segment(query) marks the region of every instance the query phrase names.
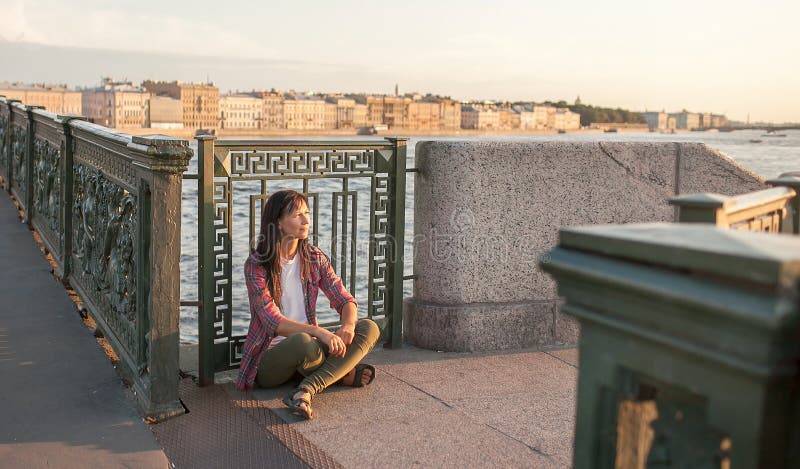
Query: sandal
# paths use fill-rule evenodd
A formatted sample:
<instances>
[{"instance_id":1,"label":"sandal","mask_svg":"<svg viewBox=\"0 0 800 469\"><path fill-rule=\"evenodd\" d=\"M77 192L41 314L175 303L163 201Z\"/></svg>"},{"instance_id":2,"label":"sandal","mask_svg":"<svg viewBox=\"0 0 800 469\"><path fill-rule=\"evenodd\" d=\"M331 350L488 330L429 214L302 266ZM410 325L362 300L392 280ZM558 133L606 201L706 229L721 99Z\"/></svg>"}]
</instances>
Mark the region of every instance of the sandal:
<instances>
[{"instance_id":1,"label":"sandal","mask_svg":"<svg viewBox=\"0 0 800 469\"><path fill-rule=\"evenodd\" d=\"M306 389L296 388L283 397L282 402L291 410L292 414L309 420L314 418L311 406L311 399L308 395ZM297 393L302 391L306 393L302 397L294 398Z\"/></svg>"},{"instance_id":2,"label":"sandal","mask_svg":"<svg viewBox=\"0 0 800 469\"><path fill-rule=\"evenodd\" d=\"M358 388L371 384L374 379L376 375L376 371L374 366L367 364L359 364L354 368L355 374L351 387ZM371 373L369 380L365 383L362 382L363 372L368 369ZM342 386L349 386L344 384L344 380L342 379L335 383Z\"/></svg>"}]
</instances>

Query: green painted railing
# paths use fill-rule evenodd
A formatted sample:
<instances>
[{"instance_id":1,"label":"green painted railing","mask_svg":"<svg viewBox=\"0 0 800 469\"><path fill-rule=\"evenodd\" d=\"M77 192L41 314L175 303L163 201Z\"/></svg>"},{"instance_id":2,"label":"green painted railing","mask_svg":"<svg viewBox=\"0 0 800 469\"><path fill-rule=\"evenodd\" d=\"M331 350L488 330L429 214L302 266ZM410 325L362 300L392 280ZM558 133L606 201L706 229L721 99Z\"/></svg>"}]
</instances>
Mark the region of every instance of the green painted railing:
<instances>
[{"instance_id":1,"label":"green painted railing","mask_svg":"<svg viewBox=\"0 0 800 469\"><path fill-rule=\"evenodd\" d=\"M0 150L0 175L24 212L24 220L37 231L56 264L55 274L75 290L120 359L121 370L131 381L145 415L156 420L184 412L178 396L178 344L180 227L181 193L181 176L192 154L187 141L160 136L132 137L86 122L79 116L59 116L0 98L0 125L3 129Z\"/></svg>"},{"instance_id":2,"label":"green painted railing","mask_svg":"<svg viewBox=\"0 0 800 469\"><path fill-rule=\"evenodd\" d=\"M726 196L712 193L692 194L671 198L669 203L679 208L678 222L697 223L710 223L720 227L750 231L800 233L800 177L787 172L776 179L767 181L773 188L735 196Z\"/></svg>"},{"instance_id":3,"label":"green painted railing","mask_svg":"<svg viewBox=\"0 0 800 469\"><path fill-rule=\"evenodd\" d=\"M366 304L360 304L361 314L373 319L381 326L388 347L401 346L406 158L406 139L396 138L362 141L218 140L210 136L199 136L198 141L198 175L186 175L186 179L198 178L198 256L199 260L198 291L200 374L200 385L212 384L215 372L237 367L241 359L241 349L246 335L233 331L233 303L234 213L245 204L248 221L248 244L243 251L254 245L263 206L277 181L295 181L296 189L308 196L312 218L310 238L313 244L318 243L323 207L330 207L330 225L323 228L331 233L331 246L321 246L330 256L334 268L350 291L355 292L357 275L367 275ZM368 241L367 265L357 265L356 243ZM357 203L360 191L368 196L368 216L362 216ZM368 240L358 239L359 226L368 225ZM322 181L337 187L321 189L316 184ZM338 325L338 320L320 324L331 329ZM245 305L239 313L250 317Z\"/></svg>"},{"instance_id":4,"label":"green painted railing","mask_svg":"<svg viewBox=\"0 0 800 469\"><path fill-rule=\"evenodd\" d=\"M542 259L541 267L555 278L565 302L563 309L581 321L580 362L574 460L575 468L607 468L682 467L795 468L800 460L800 339L800 237L719 228L705 224L664 224L601 226L561 229L559 246Z\"/></svg>"}]
</instances>

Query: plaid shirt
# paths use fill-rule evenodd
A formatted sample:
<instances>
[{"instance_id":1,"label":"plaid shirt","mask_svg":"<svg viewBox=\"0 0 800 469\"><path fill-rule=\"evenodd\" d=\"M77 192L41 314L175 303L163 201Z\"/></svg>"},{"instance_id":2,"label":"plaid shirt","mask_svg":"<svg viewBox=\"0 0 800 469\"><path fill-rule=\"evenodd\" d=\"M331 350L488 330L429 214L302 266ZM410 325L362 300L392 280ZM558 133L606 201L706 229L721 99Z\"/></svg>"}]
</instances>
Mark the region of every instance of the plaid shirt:
<instances>
[{"instance_id":1,"label":"plaid shirt","mask_svg":"<svg viewBox=\"0 0 800 469\"><path fill-rule=\"evenodd\" d=\"M239 390L248 390L253 388L258 365L271 340L275 337L278 324L285 318L281 312L279 306L275 304L267 286L267 272L263 265L258 263L255 254L251 254L246 261L244 270L250 305L251 319L248 334L243 346L243 355L236 385ZM310 253L308 278L304 283L306 314L309 324L317 326L316 304L320 287L330 301L331 306L341 315L343 306L349 302L356 303L332 268L329 258L317 247L310 245Z\"/></svg>"}]
</instances>

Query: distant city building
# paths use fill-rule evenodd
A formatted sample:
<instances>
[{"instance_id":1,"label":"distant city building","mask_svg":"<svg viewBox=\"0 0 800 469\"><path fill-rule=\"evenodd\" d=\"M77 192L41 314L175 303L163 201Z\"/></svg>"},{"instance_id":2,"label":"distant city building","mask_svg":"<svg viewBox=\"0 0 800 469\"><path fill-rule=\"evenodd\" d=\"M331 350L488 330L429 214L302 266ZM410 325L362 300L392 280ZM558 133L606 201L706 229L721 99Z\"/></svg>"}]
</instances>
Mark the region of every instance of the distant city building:
<instances>
[{"instance_id":1,"label":"distant city building","mask_svg":"<svg viewBox=\"0 0 800 469\"><path fill-rule=\"evenodd\" d=\"M451 99L439 99L440 115L440 129L445 130L457 130L461 128L461 103Z\"/></svg>"},{"instance_id":2,"label":"distant city building","mask_svg":"<svg viewBox=\"0 0 800 469\"><path fill-rule=\"evenodd\" d=\"M324 129L337 129L337 114L338 108L336 102L328 102L326 101L324 105L325 106L325 110L323 126Z\"/></svg>"},{"instance_id":3,"label":"distant city building","mask_svg":"<svg viewBox=\"0 0 800 469\"><path fill-rule=\"evenodd\" d=\"M498 129L508 130L520 128L521 120L519 113L510 108L505 108L498 110Z\"/></svg>"},{"instance_id":4,"label":"distant city building","mask_svg":"<svg viewBox=\"0 0 800 469\"><path fill-rule=\"evenodd\" d=\"M548 126L552 129L560 131L575 130L580 129L580 114L573 112L566 108L550 108L548 111Z\"/></svg>"},{"instance_id":5,"label":"distant city building","mask_svg":"<svg viewBox=\"0 0 800 469\"><path fill-rule=\"evenodd\" d=\"M515 110L519 113L520 121L520 129L527 130L543 130L547 128L548 124L548 109L552 109L551 107L538 105L526 104L515 106Z\"/></svg>"},{"instance_id":6,"label":"distant city building","mask_svg":"<svg viewBox=\"0 0 800 469\"><path fill-rule=\"evenodd\" d=\"M700 121L700 115L697 113L693 113L684 111L679 113L670 114L670 117L675 117L676 127L674 128L681 129L692 130L701 128Z\"/></svg>"},{"instance_id":7,"label":"distant city building","mask_svg":"<svg viewBox=\"0 0 800 469\"><path fill-rule=\"evenodd\" d=\"M325 102L322 98L315 96L292 95L284 98L283 105L283 114L286 129L301 130L319 130L324 129L325 117Z\"/></svg>"},{"instance_id":8,"label":"distant city building","mask_svg":"<svg viewBox=\"0 0 800 469\"><path fill-rule=\"evenodd\" d=\"M701 113L700 116L700 127L703 128L711 128L712 126L712 120L711 113Z\"/></svg>"},{"instance_id":9,"label":"distant city building","mask_svg":"<svg viewBox=\"0 0 800 469\"><path fill-rule=\"evenodd\" d=\"M145 126L156 129L180 129L184 128L183 119L183 110L181 100L165 96L151 96L149 102L148 122Z\"/></svg>"},{"instance_id":10,"label":"distant city building","mask_svg":"<svg viewBox=\"0 0 800 469\"><path fill-rule=\"evenodd\" d=\"M82 113L96 123L107 127L119 129L140 128L147 127L150 94L140 87L134 85L129 81L116 82L110 78L104 78L99 87L82 90Z\"/></svg>"},{"instance_id":11,"label":"distant city building","mask_svg":"<svg viewBox=\"0 0 800 469\"><path fill-rule=\"evenodd\" d=\"M408 106L411 102L410 98L403 97L381 96L368 96L366 100L368 125L373 125L384 124L390 128L404 128L408 127Z\"/></svg>"},{"instance_id":12,"label":"distant city building","mask_svg":"<svg viewBox=\"0 0 800 469\"><path fill-rule=\"evenodd\" d=\"M8 99L13 99L18 100L26 105L32 105L41 106L48 111L57 114L82 114L82 96L81 92L69 88L65 85L35 84L11 83L7 81L0 83L0 95L4 96Z\"/></svg>"},{"instance_id":13,"label":"distant city building","mask_svg":"<svg viewBox=\"0 0 800 469\"><path fill-rule=\"evenodd\" d=\"M168 82L147 80L141 85L144 89L156 96L167 96L181 101L183 109L183 123L185 128L196 129L213 129L218 127L220 115L219 104L220 95L219 89L212 84L206 84L184 83L176 81Z\"/></svg>"},{"instance_id":14,"label":"distant city building","mask_svg":"<svg viewBox=\"0 0 800 469\"><path fill-rule=\"evenodd\" d=\"M283 103L284 99L283 94L272 90L274 91L256 91L255 95L260 96L262 101L262 115L261 128L266 129L281 129L285 128L285 123L283 113L284 107Z\"/></svg>"},{"instance_id":15,"label":"distant city building","mask_svg":"<svg viewBox=\"0 0 800 469\"><path fill-rule=\"evenodd\" d=\"M711 127L716 128L729 126L729 122L726 116L722 115L711 114Z\"/></svg>"},{"instance_id":16,"label":"distant city building","mask_svg":"<svg viewBox=\"0 0 800 469\"><path fill-rule=\"evenodd\" d=\"M245 94L230 94L221 96L219 100L220 118L219 128L223 129L260 129L261 127L263 108L263 99L259 95L243 93Z\"/></svg>"},{"instance_id":17,"label":"distant city building","mask_svg":"<svg viewBox=\"0 0 800 469\"><path fill-rule=\"evenodd\" d=\"M649 129L652 130L666 130L668 127L668 123L669 115L665 112L643 112L639 114L641 114L645 120Z\"/></svg>"},{"instance_id":18,"label":"distant city building","mask_svg":"<svg viewBox=\"0 0 800 469\"><path fill-rule=\"evenodd\" d=\"M367 111L367 104L361 104L357 103L354 105L353 120L353 126L356 128L362 128L368 126Z\"/></svg>"},{"instance_id":19,"label":"distant city building","mask_svg":"<svg viewBox=\"0 0 800 469\"><path fill-rule=\"evenodd\" d=\"M490 106L472 105L462 106L461 112L462 120L462 128L466 129L485 130L495 130L499 128L500 118L498 111Z\"/></svg>"},{"instance_id":20,"label":"distant city building","mask_svg":"<svg viewBox=\"0 0 800 469\"><path fill-rule=\"evenodd\" d=\"M336 122L335 127L340 129L355 128L355 107L356 105L355 100L351 99L337 97L332 99L332 103L336 106Z\"/></svg>"},{"instance_id":21,"label":"distant city building","mask_svg":"<svg viewBox=\"0 0 800 469\"><path fill-rule=\"evenodd\" d=\"M408 127L417 130L440 130L440 103L432 102L417 101L409 103L408 108Z\"/></svg>"}]
</instances>

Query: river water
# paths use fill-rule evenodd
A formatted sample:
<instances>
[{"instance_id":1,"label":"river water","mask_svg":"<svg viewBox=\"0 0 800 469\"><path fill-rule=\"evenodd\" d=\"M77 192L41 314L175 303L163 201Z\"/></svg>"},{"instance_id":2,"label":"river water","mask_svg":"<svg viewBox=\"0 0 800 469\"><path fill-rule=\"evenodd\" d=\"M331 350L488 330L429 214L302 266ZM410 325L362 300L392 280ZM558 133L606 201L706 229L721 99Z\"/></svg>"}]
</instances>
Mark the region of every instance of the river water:
<instances>
[{"instance_id":1,"label":"river water","mask_svg":"<svg viewBox=\"0 0 800 469\"><path fill-rule=\"evenodd\" d=\"M767 178L775 177L786 171L800 171L800 130L785 131L786 137L766 137L763 131L748 130L722 133L694 132L671 134L636 133L570 134L531 136L494 136L411 137L408 143L408 168L414 168L414 151L417 142L424 140L453 140L552 141L621 141L644 142L697 142L704 143L726 154L744 166ZM259 194L258 186L241 183L234 186L234 212L232 272L233 334L245 334L249 323L249 311L243 277L243 264L249 250L249 196ZM182 223L181 300L196 300L198 275L197 266L197 181L186 180L183 189ZM341 181L327 179L311 181L310 189L319 193L320 212L318 245L327 253L331 253L330 219L323 215L330 212L333 191L341 190ZM357 240L368 239L369 185L364 181L350 181L349 190L361 192L357 199ZM413 199L413 175L409 174L407 181L405 268L406 276L412 273ZM181 307L181 342L197 343L197 308ZM367 280L365 272L357 272L353 292L359 304L360 315L366 315L366 300ZM357 242L355 246L356 264L363 271L368 257L366 244ZM336 318L322 294L318 302L318 315L322 321ZM297 180L270 184L269 192L285 188L302 189ZM411 296L412 281L405 281L404 296ZM197 162L195 158L190 162L189 173L197 173ZM319 140L336 140L336 137L323 137Z\"/></svg>"}]
</instances>

